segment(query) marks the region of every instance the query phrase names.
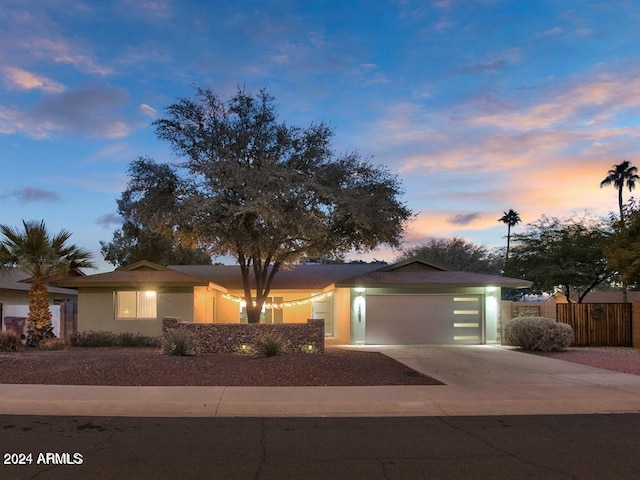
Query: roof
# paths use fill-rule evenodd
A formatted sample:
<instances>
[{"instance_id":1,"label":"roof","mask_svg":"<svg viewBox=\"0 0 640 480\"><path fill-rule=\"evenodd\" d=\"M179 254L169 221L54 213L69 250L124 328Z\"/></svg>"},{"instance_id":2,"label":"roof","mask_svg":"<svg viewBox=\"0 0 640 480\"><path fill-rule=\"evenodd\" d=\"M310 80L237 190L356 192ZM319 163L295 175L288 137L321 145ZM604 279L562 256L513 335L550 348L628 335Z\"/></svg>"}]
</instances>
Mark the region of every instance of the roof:
<instances>
[{"instance_id":1,"label":"roof","mask_svg":"<svg viewBox=\"0 0 640 480\"><path fill-rule=\"evenodd\" d=\"M56 284L68 287L82 288L91 287L95 288L104 287L137 287L156 286L161 285L167 287L182 287L203 286L208 285L209 282L201 278L188 275L169 268L146 261L143 261L117 269L111 272L64 279L56 282Z\"/></svg>"},{"instance_id":2,"label":"roof","mask_svg":"<svg viewBox=\"0 0 640 480\"><path fill-rule=\"evenodd\" d=\"M339 287L379 287L402 286L450 286L461 287L488 286L512 288L527 288L533 285L530 281L495 275L458 271L414 270L409 271L379 270L335 283Z\"/></svg>"},{"instance_id":3,"label":"roof","mask_svg":"<svg viewBox=\"0 0 640 480\"><path fill-rule=\"evenodd\" d=\"M31 284L29 281L31 277L24 272L16 268L12 268L5 270L0 270L0 290L8 290L24 292L28 292L31 288ZM48 292L54 294L77 295L76 290L48 285Z\"/></svg>"},{"instance_id":4,"label":"roof","mask_svg":"<svg viewBox=\"0 0 640 480\"><path fill-rule=\"evenodd\" d=\"M381 268L380 264L319 264L315 265L301 264L285 269L280 269L274 278L272 289L280 290L299 289L323 289L330 285L343 280L370 272ZM178 266L169 266L169 268L192 276L201 278L232 290L238 290L243 288L241 273L239 265L201 265L189 266L182 265Z\"/></svg>"},{"instance_id":5,"label":"roof","mask_svg":"<svg viewBox=\"0 0 640 480\"><path fill-rule=\"evenodd\" d=\"M488 286L518 288L530 287L532 282L506 277L468 272L449 271L445 266L419 260L412 260L392 265L368 264L319 264L315 265L303 264L281 269L274 278L272 289L276 290L313 289L320 290L334 284L339 287L429 286L445 285L450 286ZM176 265L165 267L148 262L139 262L111 272L64 280L60 285L79 287L136 287L150 285L177 286L193 286L215 284L230 290L239 290L243 288L240 265Z\"/></svg>"}]
</instances>

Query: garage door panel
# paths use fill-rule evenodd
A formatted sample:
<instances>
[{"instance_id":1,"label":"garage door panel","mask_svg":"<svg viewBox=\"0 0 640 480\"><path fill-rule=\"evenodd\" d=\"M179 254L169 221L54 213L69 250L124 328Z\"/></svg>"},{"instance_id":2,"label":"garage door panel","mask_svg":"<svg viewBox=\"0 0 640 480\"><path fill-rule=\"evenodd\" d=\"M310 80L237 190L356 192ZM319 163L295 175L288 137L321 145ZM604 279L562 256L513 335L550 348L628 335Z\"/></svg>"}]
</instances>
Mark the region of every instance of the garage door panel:
<instances>
[{"instance_id":1,"label":"garage door panel","mask_svg":"<svg viewBox=\"0 0 640 480\"><path fill-rule=\"evenodd\" d=\"M422 344L481 343L482 321L481 297L477 295L463 296L439 295L367 295L366 303L367 307L365 337L365 344Z\"/></svg>"}]
</instances>

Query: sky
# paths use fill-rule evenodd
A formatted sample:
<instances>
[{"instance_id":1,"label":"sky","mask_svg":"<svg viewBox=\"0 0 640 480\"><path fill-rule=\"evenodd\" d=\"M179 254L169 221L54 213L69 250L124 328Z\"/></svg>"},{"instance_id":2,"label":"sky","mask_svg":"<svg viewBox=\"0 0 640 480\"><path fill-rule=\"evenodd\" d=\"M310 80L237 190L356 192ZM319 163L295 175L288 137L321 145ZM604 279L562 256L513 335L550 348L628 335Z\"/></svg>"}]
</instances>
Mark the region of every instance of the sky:
<instances>
[{"instance_id":1,"label":"sky","mask_svg":"<svg viewBox=\"0 0 640 480\"><path fill-rule=\"evenodd\" d=\"M598 186L612 166L626 159L636 164L640 143L640 3L636 1L544 0L339 0L226 1L164 0L0 0L0 223L20 227L22 220L44 220L51 231L71 230L71 242L92 251L101 272L114 268L102 260L99 241L110 241L121 223L115 202L126 187L129 162L143 155L162 163L178 161L168 144L157 139L151 123L179 98L193 97L197 86L208 87L227 100L241 87L252 93L264 88L275 97L281 121L302 127L322 120L333 128L336 155L356 150L373 163L386 165L403 182L403 200L416 214L405 235L406 248L436 237L460 236L487 247L505 246L506 226L497 221L509 208L518 211L523 221L514 232L543 216L565 217L582 214L604 215L617 210L616 190ZM356 258L392 261L399 252L381 248Z\"/></svg>"}]
</instances>

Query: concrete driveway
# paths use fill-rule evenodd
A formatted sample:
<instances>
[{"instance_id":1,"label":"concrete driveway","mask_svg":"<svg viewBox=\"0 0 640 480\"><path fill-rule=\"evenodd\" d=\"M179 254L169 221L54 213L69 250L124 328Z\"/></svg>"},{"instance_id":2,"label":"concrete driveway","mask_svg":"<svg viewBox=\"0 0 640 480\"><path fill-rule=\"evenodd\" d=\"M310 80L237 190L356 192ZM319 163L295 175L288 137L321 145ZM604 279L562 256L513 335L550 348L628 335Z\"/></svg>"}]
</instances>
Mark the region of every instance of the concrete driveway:
<instances>
[{"instance_id":1,"label":"concrete driveway","mask_svg":"<svg viewBox=\"0 0 640 480\"><path fill-rule=\"evenodd\" d=\"M421 372L429 375L445 383L447 388L428 390L428 397L442 408L442 413L447 415L508 414L538 414L640 412L640 376L624 374L517 351L510 347L496 346L380 346L375 349Z\"/></svg>"},{"instance_id":2,"label":"concrete driveway","mask_svg":"<svg viewBox=\"0 0 640 480\"><path fill-rule=\"evenodd\" d=\"M186 417L273 416L392 416L409 415L432 416L631 413L640 413L640 376L628 375L514 351L501 346L445 346L368 347L362 349L380 351L447 384L437 386L312 387L128 387L0 385L0 414Z\"/></svg>"}]
</instances>

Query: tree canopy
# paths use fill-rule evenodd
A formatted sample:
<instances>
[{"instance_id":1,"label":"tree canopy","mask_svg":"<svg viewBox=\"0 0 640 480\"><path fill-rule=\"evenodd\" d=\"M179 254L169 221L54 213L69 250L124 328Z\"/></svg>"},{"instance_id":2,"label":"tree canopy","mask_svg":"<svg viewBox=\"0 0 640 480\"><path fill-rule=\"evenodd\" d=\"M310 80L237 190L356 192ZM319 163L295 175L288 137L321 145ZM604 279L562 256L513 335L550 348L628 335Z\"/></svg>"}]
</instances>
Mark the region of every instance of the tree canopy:
<instances>
[{"instance_id":1,"label":"tree canopy","mask_svg":"<svg viewBox=\"0 0 640 480\"><path fill-rule=\"evenodd\" d=\"M507 243L505 257L505 262L508 262L509 256L511 236L511 229L522 221L521 220L519 213L512 209L510 209L506 212L502 212L504 213L502 217L498 219L498 222L501 222L507 225L508 230L507 233Z\"/></svg>"},{"instance_id":2,"label":"tree canopy","mask_svg":"<svg viewBox=\"0 0 640 480\"><path fill-rule=\"evenodd\" d=\"M636 182L640 180L640 176L638 176L636 167L631 165L631 163L627 160L625 160L619 164L613 165L612 169L607 172L607 176L601 181L600 186L601 187L612 185L618 190L618 203L619 207L620 221L624 224L624 213L622 192L625 186L632 192L636 186Z\"/></svg>"},{"instance_id":3,"label":"tree canopy","mask_svg":"<svg viewBox=\"0 0 640 480\"><path fill-rule=\"evenodd\" d=\"M304 128L280 123L274 100L264 89L254 96L239 90L228 102L222 102L212 90L199 88L194 99L184 98L166 108L166 116L154 122L158 138L168 142L179 159L177 167L166 165L156 168L166 168L174 203L163 204L162 210L144 208L148 197L154 195L144 177L135 173L129 188L130 207L136 218L156 231L170 230L185 243L204 248L211 254L234 256L240 265L249 322L257 322L275 275L282 268L303 258L370 250L381 244L397 247L412 213L400 199L402 192L399 180L384 167L372 164L353 152L338 155L331 149L332 129L322 122Z\"/></svg>"},{"instance_id":4,"label":"tree canopy","mask_svg":"<svg viewBox=\"0 0 640 480\"><path fill-rule=\"evenodd\" d=\"M439 263L449 267L454 270L491 274L500 274L503 262L501 257L497 251L468 241L461 237L451 238L432 238L426 242L404 250L396 261L401 261L416 258Z\"/></svg>"},{"instance_id":5,"label":"tree canopy","mask_svg":"<svg viewBox=\"0 0 640 480\"><path fill-rule=\"evenodd\" d=\"M624 223L613 221L613 232L608 241L604 250L607 261L612 269L616 271L623 285L623 291L626 298L626 290L627 286L633 286L637 287L640 283L640 206L633 198L623 207L626 219Z\"/></svg>"},{"instance_id":6,"label":"tree canopy","mask_svg":"<svg viewBox=\"0 0 640 480\"><path fill-rule=\"evenodd\" d=\"M141 157L131 163L129 170L130 178L128 186L117 202L119 215L125 220L122 227L115 231L111 243L101 242L101 252L105 260L118 267L128 265L141 260L147 260L163 265L195 264L200 265L211 264L211 257L204 249L183 245L168 221L168 213L175 209L176 199L181 197L181 181L173 170L168 165L158 164L147 158ZM138 192L146 192L143 197Z\"/></svg>"},{"instance_id":7,"label":"tree canopy","mask_svg":"<svg viewBox=\"0 0 640 480\"><path fill-rule=\"evenodd\" d=\"M552 293L559 289L568 299L573 292L577 293L579 303L583 300L586 294L599 285L610 280L615 273L606 262L604 249L610 234L609 227L601 220L585 218L562 219L543 216L538 220L527 225L525 232L513 235L512 253L505 271L508 275L533 281L532 291Z\"/></svg>"}]
</instances>

